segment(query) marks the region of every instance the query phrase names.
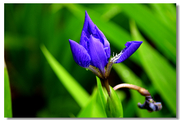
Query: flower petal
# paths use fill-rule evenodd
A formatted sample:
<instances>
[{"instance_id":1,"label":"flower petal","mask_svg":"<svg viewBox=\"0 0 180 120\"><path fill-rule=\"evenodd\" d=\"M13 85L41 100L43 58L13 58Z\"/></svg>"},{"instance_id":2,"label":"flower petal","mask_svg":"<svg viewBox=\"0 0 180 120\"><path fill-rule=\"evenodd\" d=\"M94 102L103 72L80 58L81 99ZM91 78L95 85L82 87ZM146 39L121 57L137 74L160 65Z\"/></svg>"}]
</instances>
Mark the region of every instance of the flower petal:
<instances>
[{"instance_id":1,"label":"flower petal","mask_svg":"<svg viewBox=\"0 0 180 120\"><path fill-rule=\"evenodd\" d=\"M90 56L85 48L81 45L80 45L76 42L69 39L69 41L71 49L73 56L74 59L76 63L82 67L86 67L85 68L89 66L91 61L91 60Z\"/></svg>"},{"instance_id":2,"label":"flower petal","mask_svg":"<svg viewBox=\"0 0 180 120\"><path fill-rule=\"evenodd\" d=\"M90 37L89 44L89 53L91 57L91 64L96 67L100 69L98 70L102 71L100 72L104 74L105 73L105 69L104 68L108 62L107 59L106 54L104 50L103 45L100 41L100 40L97 39L91 35Z\"/></svg>"},{"instance_id":3,"label":"flower petal","mask_svg":"<svg viewBox=\"0 0 180 120\"><path fill-rule=\"evenodd\" d=\"M107 40L103 33L101 32L97 26L95 26L96 34L97 37L99 38L103 45L104 45L105 41L104 43L105 39L107 42Z\"/></svg>"},{"instance_id":4,"label":"flower petal","mask_svg":"<svg viewBox=\"0 0 180 120\"><path fill-rule=\"evenodd\" d=\"M96 25L95 27L96 33L97 35L95 36L99 36L98 37L102 43L104 48L104 50L106 53L107 58L109 61L110 55L110 45L108 41L104 35L99 29Z\"/></svg>"},{"instance_id":5,"label":"flower petal","mask_svg":"<svg viewBox=\"0 0 180 120\"><path fill-rule=\"evenodd\" d=\"M85 32L83 31L82 30L80 41L80 45L82 45L87 51L88 47L87 49L87 43L89 40L87 37Z\"/></svg>"},{"instance_id":6,"label":"flower petal","mask_svg":"<svg viewBox=\"0 0 180 120\"><path fill-rule=\"evenodd\" d=\"M109 61L110 55L110 51L111 53L110 48L111 47L105 47L104 49L107 57L107 61Z\"/></svg>"},{"instance_id":7,"label":"flower petal","mask_svg":"<svg viewBox=\"0 0 180 120\"><path fill-rule=\"evenodd\" d=\"M125 48L121 51L122 53L119 58L115 63L119 63L122 62L131 56L139 47L142 43L142 41L130 41L125 44L126 48Z\"/></svg>"},{"instance_id":8,"label":"flower petal","mask_svg":"<svg viewBox=\"0 0 180 120\"><path fill-rule=\"evenodd\" d=\"M95 25L92 21L87 12L86 10L85 12L85 17L83 29L82 31L84 31L89 39L90 37L90 35L94 33L95 33L95 29L94 31Z\"/></svg>"}]
</instances>

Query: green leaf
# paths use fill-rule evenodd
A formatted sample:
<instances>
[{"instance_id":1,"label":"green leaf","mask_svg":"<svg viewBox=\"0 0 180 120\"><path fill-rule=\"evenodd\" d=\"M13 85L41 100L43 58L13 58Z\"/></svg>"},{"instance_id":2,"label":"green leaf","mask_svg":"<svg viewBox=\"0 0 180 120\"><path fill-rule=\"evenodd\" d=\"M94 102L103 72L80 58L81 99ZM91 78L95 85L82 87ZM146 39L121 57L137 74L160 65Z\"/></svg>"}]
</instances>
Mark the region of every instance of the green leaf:
<instances>
[{"instance_id":1,"label":"green leaf","mask_svg":"<svg viewBox=\"0 0 180 120\"><path fill-rule=\"evenodd\" d=\"M107 117L104 110L101 105L100 101L98 101L98 97L99 95L97 89L95 90L94 91L91 97L92 97L88 104L87 105L87 106L82 109L79 114L78 117L83 118L98 118Z\"/></svg>"},{"instance_id":2,"label":"green leaf","mask_svg":"<svg viewBox=\"0 0 180 120\"><path fill-rule=\"evenodd\" d=\"M114 91L112 87L111 88L111 97L108 96L107 92L102 89L102 86L99 78L97 77L96 76L97 81L97 85L98 89L96 90L94 90L92 97L90 101L85 108L82 109L78 116L79 117L87 118L88 117L123 117L123 111L120 99L119 98L115 91Z\"/></svg>"},{"instance_id":3,"label":"green leaf","mask_svg":"<svg viewBox=\"0 0 180 120\"><path fill-rule=\"evenodd\" d=\"M109 9L103 13L101 17L106 21L108 21L118 14L122 11L120 9L118 5L114 5L114 4L111 5L111 4L106 5L108 6ZM104 11L104 8L103 8L103 11ZM104 6L103 6L104 7Z\"/></svg>"},{"instance_id":4,"label":"green leaf","mask_svg":"<svg viewBox=\"0 0 180 120\"><path fill-rule=\"evenodd\" d=\"M172 5L174 4L166 4L163 3L159 4L150 4L150 5L154 11L154 13L156 16L158 18L172 31L176 33L176 13L175 8L176 10L175 6ZM174 9L174 11L171 11L171 9Z\"/></svg>"},{"instance_id":5,"label":"green leaf","mask_svg":"<svg viewBox=\"0 0 180 120\"><path fill-rule=\"evenodd\" d=\"M117 94L121 102L122 101L126 98L126 93L123 91L116 91Z\"/></svg>"},{"instance_id":6,"label":"green leaf","mask_svg":"<svg viewBox=\"0 0 180 120\"><path fill-rule=\"evenodd\" d=\"M112 96L108 97L107 101L106 112L108 117L123 117L123 110L121 102L118 96L115 91L112 87L110 87L111 91L111 95Z\"/></svg>"},{"instance_id":7,"label":"green leaf","mask_svg":"<svg viewBox=\"0 0 180 120\"><path fill-rule=\"evenodd\" d=\"M120 4L120 6L124 12L125 12L127 16L134 20L145 34L151 38L150 40L152 40L158 48L159 49L160 49L162 53L168 57L168 58L172 60L172 62L176 63L176 32L175 32L171 30L161 21L156 17L155 16L152 12L147 6L140 4Z\"/></svg>"},{"instance_id":8,"label":"green leaf","mask_svg":"<svg viewBox=\"0 0 180 120\"><path fill-rule=\"evenodd\" d=\"M124 118L127 118L134 117L136 112L137 112L137 109L133 109L132 107L135 107L134 100L132 99L130 99L127 104L124 110Z\"/></svg>"},{"instance_id":9,"label":"green leaf","mask_svg":"<svg viewBox=\"0 0 180 120\"><path fill-rule=\"evenodd\" d=\"M101 82L99 78L96 76L97 83L98 91L99 98L100 98L103 109L105 110L106 103L107 97L108 96L107 93L105 94L102 88Z\"/></svg>"},{"instance_id":10,"label":"green leaf","mask_svg":"<svg viewBox=\"0 0 180 120\"><path fill-rule=\"evenodd\" d=\"M107 117L123 117L123 110L120 99L119 98L119 97L112 87L110 87L111 89L111 97L108 96L110 95L108 95L106 90L104 89L103 91L102 86L100 80L97 76L96 78L97 79L98 93L99 97L101 100L101 107L102 107L105 112L106 110Z\"/></svg>"},{"instance_id":11,"label":"green leaf","mask_svg":"<svg viewBox=\"0 0 180 120\"><path fill-rule=\"evenodd\" d=\"M89 99L89 95L86 91L86 90L81 87L77 81L76 83L76 80L64 69L62 65L58 63L55 59L49 52L43 44L41 47L41 49L42 51L45 56L45 57L53 70L59 79L68 91L79 105L80 107L84 107L87 103Z\"/></svg>"},{"instance_id":12,"label":"green leaf","mask_svg":"<svg viewBox=\"0 0 180 120\"><path fill-rule=\"evenodd\" d=\"M113 65L113 67L118 74L121 79L126 83L136 85L141 87L147 89L146 85L144 85L142 81L132 72L134 71L131 71L128 67L121 63L119 64L117 64ZM134 102L132 107L131 105L131 109L135 109L135 110L138 114L139 117L161 117L161 114L158 112L154 112L150 113L146 110L139 109L137 105L138 102L143 103L144 103L145 99L145 97L141 95L141 94L134 90L130 90L133 99L131 100ZM150 90L149 92L151 93Z\"/></svg>"},{"instance_id":13,"label":"green leaf","mask_svg":"<svg viewBox=\"0 0 180 120\"><path fill-rule=\"evenodd\" d=\"M173 68L164 57L160 55L157 51L150 46L140 34L137 29L135 25L135 23L131 22L131 29L133 38L144 42L138 50L139 56L142 63L143 67L147 74L150 78L154 86L159 93L165 101L174 114L176 114L176 72Z\"/></svg>"},{"instance_id":14,"label":"green leaf","mask_svg":"<svg viewBox=\"0 0 180 120\"><path fill-rule=\"evenodd\" d=\"M8 118L12 118L12 112L11 97L10 85L9 81L8 72L5 64L4 71L4 117Z\"/></svg>"},{"instance_id":15,"label":"green leaf","mask_svg":"<svg viewBox=\"0 0 180 120\"><path fill-rule=\"evenodd\" d=\"M96 76L97 84L97 90L94 90L92 97L89 103L86 107L82 109L78 116L79 117L87 117L85 118L90 117L107 117L106 112L106 105L107 95L108 97L107 93L104 92L102 87L100 79L97 77Z\"/></svg>"}]
</instances>

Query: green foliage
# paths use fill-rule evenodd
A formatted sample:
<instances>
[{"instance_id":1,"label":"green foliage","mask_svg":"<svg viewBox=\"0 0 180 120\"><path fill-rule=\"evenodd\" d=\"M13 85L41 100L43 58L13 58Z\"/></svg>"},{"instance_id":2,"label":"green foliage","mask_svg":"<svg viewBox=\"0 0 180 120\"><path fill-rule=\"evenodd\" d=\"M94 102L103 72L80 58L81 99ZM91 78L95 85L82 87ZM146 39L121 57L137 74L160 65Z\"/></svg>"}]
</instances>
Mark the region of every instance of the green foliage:
<instances>
[{"instance_id":1,"label":"green foliage","mask_svg":"<svg viewBox=\"0 0 180 120\"><path fill-rule=\"evenodd\" d=\"M96 118L101 117L99 118L106 117L106 114L104 114L104 110L102 109L100 105L102 103L98 101L97 100L98 96L98 92L99 91L95 90L92 95L91 97L92 97L90 101L85 108L82 109L79 114L78 117L83 118Z\"/></svg>"},{"instance_id":2,"label":"green foliage","mask_svg":"<svg viewBox=\"0 0 180 120\"><path fill-rule=\"evenodd\" d=\"M111 96L109 97L106 91L107 90L103 90L100 80L97 76L96 78L97 82L97 89L95 89L92 95L92 97L90 101L85 108L82 109L79 114L78 117L85 118L91 117L95 118L102 117L123 117L123 110L120 99L119 98L117 94L111 86Z\"/></svg>"},{"instance_id":3,"label":"green foliage","mask_svg":"<svg viewBox=\"0 0 180 120\"><path fill-rule=\"evenodd\" d=\"M136 21L139 27L143 30L145 34L150 37L150 38L156 45L161 51L162 52L171 60L175 63L176 61L176 31L172 31L169 27L157 18L155 16L149 9L149 8L143 5L139 4L122 4L120 5L127 15L132 19ZM175 28L172 30L176 30L176 24L173 24L169 23L171 27L172 26ZM148 23L150 24L147 24Z\"/></svg>"},{"instance_id":4,"label":"green foliage","mask_svg":"<svg viewBox=\"0 0 180 120\"><path fill-rule=\"evenodd\" d=\"M121 79L122 79L124 83L127 83L139 86L143 88L147 89L147 86L143 84L143 83L138 76L135 75L128 67L123 64L116 64L118 65L114 65L113 67L118 74ZM133 106L133 110L129 111L128 109L127 113L125 113L125 116L128 117L129 113L134 112L135 112L141 117L161 117L160 112L156 112L150 113L146 110L139 109L137 105L138 102L143 103L144 103L145 99L146 98L136 91L134 90L130 90L130 92L132 96L133 100L131 100L127 103ZM131 106L129 109L132 109ZM153 98L153 94L151 94L152 96ZM150 93L152 93L151 90Z\"/></svg>"},{"instance_id":5,"label":"green foliage","mask_svg":"<svg viewBox=\"0 0 180 120\"><path fill-rule=\"evenodd\" d=\"M11 97L10 85L9 81L8 72L5 64L4 71L4 117L9 118L13 117L12 116L12 112Z\"/></svg>"},{"instance_id":6,"label":"green foliage","mask_svg":"<svg viewBox=\"0 0 180 120\"><path fill-rule=\"evenodd\" d=\"M97 92L98 97L97 98L97 102L101 103L99 104L102 110L105 115L105 117L107 117L106 113L106 109L104 108L106 108L107 100L108 96L106 91L106 94L103 90L100 79L97 77L96 78L98 91Z\"/></svg>"},{"instance_id":7,"label":"green foliage","mask_svg":"<svg viewBox=\"0 0 180 120\"><path fill-rule=\"evenodd\" d=\"M13 117L90 117L154 117L176 117L176 67L176 4L171 4L166 4L4 4L4 20L5 28L4 47L5 59L12 88L9 88L7 69L4 70L5 90L5 108L5 114L10 114L7 116L12 116L12 112L6 113L7 105L11 106L11 99L13 102ZM146 88L151 94L155 101L162 102L163 107L161 111L149 113L147 110L138 109L137 102L143 103L145 98L136 91L132 90L122 89L113 92L113 98L109 98L107 93L103 88L99 79L95 79L95 75L77 65L74 61L69 45L68 38L79 42L85 14L85 9L93 21L104 34L107 38L111 47L111 54L120 52L125 46L125 42L134 40L143 42L139 49L130 57L122 63L118 64L114 64L109 79L111 87L121 83L134 84ZM9 96L12 95L12 100ZM93 89L96 85L98 87ZM112 111L106 111L110 109Z\"/></svg>"},{"instance_id":8,"label":"green foliage","mask_svg":"<svg viewBox=\"0 0 180 120\"><path fill-rule=\"evenodd\" d=\"M69 92L80 106L83 107L85 106L89 98L89 94L82 88L70 74L58 63L48 51L45 47L46 46L41 46L41 49L43 53L48 61L54 72L55 72L59 79L63 84Z\"/></svg>"},{"instance_id":9,"label":"green foliage","mask_svg":"<svg viewBox=\"0 0 180 120\"><path fill-rule=\"evenodd\" d=\"M136 24L131 23L132 32L134 39L136 39L140 40L144 42L142 47L138 50L144 68L148 75L151 79L154 86L162 96L167 103L169 107L173 112L175 115L176 113L176 72L163 56L162 56L148 44L140 34L137 29L135 25ZM167 69L164 69L165 68ZM158 72L159 71L161 72ZM172 82L169 82L170 81Z\"/></svg>"},{"instance_id":10,"label":"green foliage","mask_svg":"<svg viewBox=\"0 0 180 120\"><path fill-rule=\"evenodd\" d=\"M78 117L83 118L98 118L107 117L107 116L103 108L104 106L102 108L102 104L101 106L102 102L100 100L99 102L99 97L100 97L97 90L94 90L94 91L91 97L92 97L90 101L85 108L82 109L79 114Z\"/></svg>"},{"instance_id":11,"label":"green foliage","mask_svg":"<svg viewBox=\"0 0 180 120\"><path fill-rule=\"evenodd\" d=\"M89 100L89 96L83 88L72 78L70 74L68 74L64 68L58 63L48 51L45 47L46 46L41 46L41 49L46 58L53 70L59 78L59 79L63 84L69 92L79 105L83 108L81 112L79 113L78 117L84 117L82 118L89 117L122 117L123 115L122 111L122 106L120 100L114 90L111 87L112 95L110 98L109 96L106 104L107 95L106 94L106 98L99 79L97 76L97 82L98 90L94 91L92 96L91 99L87 105L87 101ZM107 116L106 114L107 111Z\"/></svg>"},{"instance_id":12,"label":"green foliage","mask_svg":"<svg viewBox=\"0 0 180 120\"><path fill-rule=\"evenodd\" d=\"M114 89L111 87L111 95L112 96L108 97L107 102L106 110L108 117L123 117L123 109L119 98Z\"/></svg>"}]
</instances>

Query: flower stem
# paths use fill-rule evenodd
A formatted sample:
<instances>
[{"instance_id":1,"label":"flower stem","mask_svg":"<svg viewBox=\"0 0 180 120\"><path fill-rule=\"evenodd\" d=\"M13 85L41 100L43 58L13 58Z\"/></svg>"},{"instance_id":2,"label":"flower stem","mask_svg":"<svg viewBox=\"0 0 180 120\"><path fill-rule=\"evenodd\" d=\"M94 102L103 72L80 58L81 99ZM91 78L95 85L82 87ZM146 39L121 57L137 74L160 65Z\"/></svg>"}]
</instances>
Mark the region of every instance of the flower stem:
<instances>
[{"instance_id":1,"label":"flower stem","mask_svg":"<svg viewBox=\"0 0 180 120\"><path fill-rule=\"evenodd\" d=\"M107 78L105 81L104 79L104 84L109 96L111 95L111 93L109 83Z\"/></svg>"},{"instance_id":2,"label":"flower stem","mask_svg":"<svg viewBox=\"0 0 180 120\"><path fill-rule=\"evenodd\" d=\"M151 96L148 90L145 89L135 85L129 84L128 84L122 83L124 84L119 84L114 87L113 89L116 90L122 88L127 88L137 90L141 95L146 96Z\"/></svg>"},{"instance_id":3,"label":"flower stem","mask_svg":"<svg viewBox=\"0 0 180 120\"><path fill-rule=\"evenodd\" d=\"M113 62L109 62L107 65L106 73L105 74L105 78L109 78L108 77L112 68Z\"/></svg>"},{"instance_id":4,"label":"flower stem","mask_svg":"<svg viewBox=\"0 0 180 120\"><path fill-rule=\"evenodd\" d=\"M93 66L91 65L89 65L88 69L91 71L97 76L102 79L103 78L99 70Z\"/></svg>"},{"instance_id":5,"label":"flower stem","mask_svg":"<svg viewBox=\"0 0 180 120\"><path fill-rule=\"evenodd\" d=\"M122 88L127 88L137 90L141 95L145 96L145 100L144 104L138 103L138 107L142 109L146 109L150 112L154 111L158 111L162 109L162 105L161 102L155 102L152 98L148 90L145 89L135 85L129 84L122 83L124 84L119 84L114 87L113 89L116 90Z\"/></svg>"}]
</instances>

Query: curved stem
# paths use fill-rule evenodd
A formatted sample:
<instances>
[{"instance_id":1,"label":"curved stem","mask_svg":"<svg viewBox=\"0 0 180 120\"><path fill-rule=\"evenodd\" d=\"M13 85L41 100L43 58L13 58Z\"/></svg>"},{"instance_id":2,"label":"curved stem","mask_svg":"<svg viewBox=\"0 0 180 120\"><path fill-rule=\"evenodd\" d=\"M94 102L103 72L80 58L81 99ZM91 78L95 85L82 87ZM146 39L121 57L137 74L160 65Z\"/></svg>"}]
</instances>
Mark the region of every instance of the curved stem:
<instances>
[{"instance_id":1,"label":"curved stem","mask_svg":"<svg viewBox=\"0 0 180 120\"><path fill-rule=\"evenodd\" d=\"M129 84L128 84L122 83L124 84L119 84L114 87L113 89L116 90L122 88L127 88L137 90L141 95L146 96L151 96L148 90L145 89L135 85Z\"/></svg>"},{"instance_id":2,"label":"curved stem","mask_svg":"<svg viewBox=\"0 0 180 120\"><path fill-rule=\"evenodd\" d=\"M141 95L145 96L145 100L144 104L138 103L138 107L142 109L146 109L150 112L154 111L158 111L162 109L162 105L161 102L155 102L152 98L149 92L147 92L149 91L145 89L135 85L129 84L122 83L124 84L119 84L114 87L113 89L116 90L122 88L127 88L137 90Z\"/></svg>"}]
</instances>

